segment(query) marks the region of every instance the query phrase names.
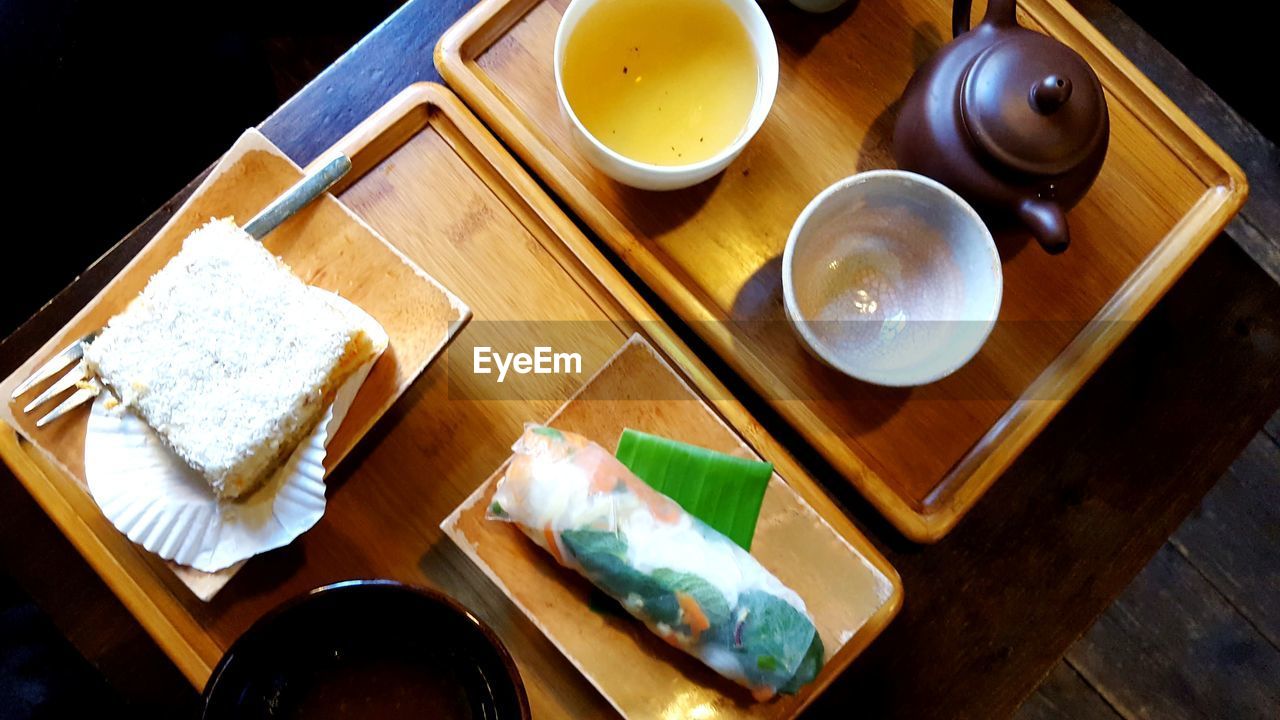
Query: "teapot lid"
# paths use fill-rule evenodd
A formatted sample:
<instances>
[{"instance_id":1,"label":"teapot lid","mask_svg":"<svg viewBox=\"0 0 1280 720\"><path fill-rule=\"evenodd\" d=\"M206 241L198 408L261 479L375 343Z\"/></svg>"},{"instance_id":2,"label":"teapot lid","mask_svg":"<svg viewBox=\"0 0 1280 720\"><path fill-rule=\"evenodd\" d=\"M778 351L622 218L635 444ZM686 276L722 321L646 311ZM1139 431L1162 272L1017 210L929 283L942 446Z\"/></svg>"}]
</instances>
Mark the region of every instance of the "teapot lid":
<instances>
[{"instance_id":1,"label":"teapot lid","mask_svg":"<svg viewBox=\"0 0 1280 720\"><path fill-rule=\"evenodd\" d=\"M1063 174L1085 161L1099 144L1106 140L1107 112L1101 83L1084 59L1060 41L1024 29L996 42L978 54L964 77L960 100L962 120L976 144L1001 164L1026 173L1041 175Z\"/></svg>"}]
</instances>

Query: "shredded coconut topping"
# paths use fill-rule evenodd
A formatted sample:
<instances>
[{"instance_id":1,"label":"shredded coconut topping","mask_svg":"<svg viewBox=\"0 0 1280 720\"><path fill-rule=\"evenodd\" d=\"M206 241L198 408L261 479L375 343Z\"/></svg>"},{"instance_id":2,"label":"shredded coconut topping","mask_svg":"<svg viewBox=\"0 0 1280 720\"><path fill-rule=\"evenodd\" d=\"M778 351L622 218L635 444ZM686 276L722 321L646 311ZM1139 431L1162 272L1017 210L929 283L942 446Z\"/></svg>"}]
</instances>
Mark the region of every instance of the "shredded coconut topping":
<instances>
[{"instance_id":1,"label":"shredded coconut topping","mask_svg":"<svg viewBox=\"0 0 1280 720\"><path fill-rule=\"evenodd\" d=\"M182 459L204 474L218 494L233 497L253 488L321 417L324 394L342 380L337 375L350 365L349 351L363 332L357 324L329 301L325 293L301 282L283 262L227 218L209 222L186 238L182 250L151 278L144 290L123 312L112 318L98 339L85 352L86 361L128 406L137 411Z\"/></svg>"}]
</instances>

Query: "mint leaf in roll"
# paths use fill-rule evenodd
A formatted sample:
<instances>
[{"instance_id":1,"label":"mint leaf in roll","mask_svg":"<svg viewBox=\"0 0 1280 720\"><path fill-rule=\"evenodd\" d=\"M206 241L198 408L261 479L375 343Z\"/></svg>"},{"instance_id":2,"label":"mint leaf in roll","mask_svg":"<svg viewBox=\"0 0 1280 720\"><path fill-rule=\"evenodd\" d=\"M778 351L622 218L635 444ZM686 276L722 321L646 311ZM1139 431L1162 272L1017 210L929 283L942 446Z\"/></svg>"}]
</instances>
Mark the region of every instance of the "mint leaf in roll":
<instances>
[{"instance_id":1,"label":"mint leaf in roll","mask_svg":"<svg viewBox=\"0 0 1280 720\"><path fill-rule=\"evenodd\" d=\"M705 618L706 627L698 632L726 623L730 616L730 608L724 596L710 583L698 575L664 568L653 570L652 577L663 586L673 593L683 593L696 605L697 609ZM691 623L689 618L685 618L684 626L698 627L696 623Z\"/></svg>"},{"instance_id":2,"label":"mint leaf in roll","mask_svg":"<svg viewBox=\"0 0 1280 720\"><path fill-rule=\"evenodd\" d=\"M805 685L814 680L823 666L825 650L819 634L815 632L810 647L790 681L778 688L781 693L795 694Z\"/></svg>"},{"instance_id":3,"label":"mint leaf in roll","mask_svg":"<svg viewBox=\"0 0 1280 720\"><path fill-rule=\"evenodd\" d=\"M585 567L588 561L599 562L609 557L620 559L625 559L628 545L626 539L619 533L610 531L587 529L564 530L560 535L561 540Z\"/></svg>"},{"instance_id":4,"label":"mint leaf in roll","mask_svg":"<svg viewBox=\"0 0 1280 720\"><path fill-rule=\"evenodd\" d=\"M626 561L627 543L626 538L612 531L588 530L566 530L560 534L561 540L591 581L624 604L630 610L643 613L654 621L673 626L679 621L680 608L674 593L654 578L631 567Z\"/></svg>"},{"instance_id":5,"label":"mint leaf in roll","mask_svg":"<svg viewBox=\"0 0 1280 720\"><path fill-rule=\"evenodd\" d=\"M810 656L817 633L811 621L783 599L758 590L750 590L740 595L738 606L734 611L736 624L733 635L733 649L739 653L744 675L754 684L782 689L795 684L796 676Z\"/></svg>"}]
</instances>

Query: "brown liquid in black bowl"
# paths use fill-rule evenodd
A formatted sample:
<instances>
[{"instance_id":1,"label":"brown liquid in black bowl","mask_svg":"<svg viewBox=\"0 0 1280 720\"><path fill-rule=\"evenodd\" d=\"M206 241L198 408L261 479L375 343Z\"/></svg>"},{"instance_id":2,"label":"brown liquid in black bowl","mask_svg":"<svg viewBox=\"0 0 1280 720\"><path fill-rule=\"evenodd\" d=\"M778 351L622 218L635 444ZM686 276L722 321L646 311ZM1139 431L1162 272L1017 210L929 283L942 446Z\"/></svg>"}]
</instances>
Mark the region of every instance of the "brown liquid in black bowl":
<instances>
[{"instance_id":1,"label":"brown liquid in black bowl","mask_svg":"<svg viewBox=\"0 0 1280 720\"><path fill-rule=\"evenodd\" d=\"M528 705L513 663L491 632L451 601L396 584L366 582L331 586L288 605L258 622L233 645L214 673L205 692L204 718L307 720L433 718L444 720L493 720L528 717Z\"/></svg>"},{"instance_id":2,"label":"brown liquid in black bowl","mask_svg":"<svg viewBox=\"0 0 1280 720\"><path fill-rule=\"evenodd\" d=\"M459 674L446 663L375 657L337 659L331 667L320 669L308 680L282 689L279 706L292 709L284 717L299 720L337 720L347 718L383 718L387 720L430 717L464 719L477 717L472 708L485 703L487 693L483 676L466 667Z\"/></svg>"}]
</instances>

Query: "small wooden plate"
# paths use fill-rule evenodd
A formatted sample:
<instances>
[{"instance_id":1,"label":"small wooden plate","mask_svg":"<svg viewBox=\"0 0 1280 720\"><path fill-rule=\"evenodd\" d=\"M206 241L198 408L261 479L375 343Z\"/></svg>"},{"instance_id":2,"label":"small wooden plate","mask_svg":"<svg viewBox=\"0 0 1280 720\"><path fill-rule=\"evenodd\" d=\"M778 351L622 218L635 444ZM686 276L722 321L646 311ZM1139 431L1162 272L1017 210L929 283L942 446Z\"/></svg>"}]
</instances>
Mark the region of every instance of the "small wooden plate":
<instances>
[{"instance_id":1,"label":"small wooden plate","mask_svg":"<svg viewBox=\"0 0 1280 720\"><path fill-rule=\"evenodd\" d=\"M344 421L328 444L324 466L330 473L471 318L471 310L444 286L429 276L332 195L325 195L265 237L264 246L283 259L304 282L338 293L374 317L387 332L391 341L358 393ZM8 398L13 388L69 341L103 325L139 293L151 276L174 256L189 233L212 217L234 216L239 222L248 219L302 176L302 171L256 129L246 131L200 186L153 239L107 287L24 364L0 384L1 396ZM37 387L18 400L3 404L0 418L14 428L58 468L85 487L83 453L88 411L76 412L39 430L34 425L39 416L22 414L20 407L39 391ZM175 573L201 600L210 600L242 566L243 562L213 574L170 563Z\"/></svg>"},{"instance_id":2,"label":"small wooden plate","mask_svg":"<svg viewBox=\"0 0 1280 720\"><path fill-rule=\"evenodd\" d=\"M751 552L768 569L806 601L827 651L827 662L819 677L796 696L784 696L767 703L755 703L746 690L719 676L685 653L670 647L629 616L592 611L590 604L591 583L559 565L512 525L484 518L505 463L440 525L445 532L546 635L622 715L633 718L792 718L846 667L897 610L901 600L896 582L837 532L775 472L767 490ZM707 405L640 335L635 335L546 423L584 435L611 449L624 428L630 427L753 459L760 457Z\"/></svg>"},{"instance_id":3,"label":"small wooden plate","mask_svg":"<svg viewBox=\"0 0 1280 720\"><path fill-rule=\"evenodd\" d=\"M623 187L597 172L574 150L557 105L552 68L553 36L568 0L482 0L440 39L435 60L442 75L511 148L659 295L897 527L912 540L935 542L949 531L1150 309L1244 202L1247 186L1241 170L1064 0L1019 1L1019 23L1068 43L1092 65L1103 84L1111 116L1110 150L1097 183L1069 216L1073 245L1062 256L1049 256L1017 234L999 238L1004 264L1004 300L998 324L981 352L966 367L941 382L915 389L882 388L847 378L807 355L784 318L779 261L791 226L810 199L828 185L855 172L894 166L890 145L899 96L914 71L950 37L951 2L940 0L860 0L823 15L810 15L778 2L765 9L778 41L781 85L771 115L740 157L722 174L689 190L655 194Z\"/></svg>"}]
</instances>

